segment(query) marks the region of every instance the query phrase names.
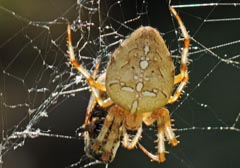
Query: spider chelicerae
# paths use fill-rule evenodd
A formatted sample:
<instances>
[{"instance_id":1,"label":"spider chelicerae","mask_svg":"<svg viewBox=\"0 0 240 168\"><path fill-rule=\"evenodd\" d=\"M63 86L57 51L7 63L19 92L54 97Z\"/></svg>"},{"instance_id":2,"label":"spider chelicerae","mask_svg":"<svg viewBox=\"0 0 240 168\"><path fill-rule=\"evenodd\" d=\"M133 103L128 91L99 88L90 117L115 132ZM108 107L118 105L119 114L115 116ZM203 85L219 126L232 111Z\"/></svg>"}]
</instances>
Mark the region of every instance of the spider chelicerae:
<instances>
[{"instance_id":1,"label":"spider chelicerae","mask_svg":"<svg viewBox=\"0 0 240 168\"><path fill-rule=\"evenodd\" d=\"M174 131L171 126L171 119L168 111L164 106L175 102L179 97L188 80L187 61L190 39L185 27L180 17L177 13L174 8L170 6L169 8L171 12L175 17L180 27L184 40L184 44L181 56L180 74L175 75L175 68L169 51L163 39L157 30L149 26L142 26L134 31L128 38L123 41L120 45L113 53L107 67L106 71L95 80L95 75L92 75L76 60L71 38L71 26L68 24L68 49L70 61L73 67L79 71L87 80L92 92L86 114L85 122L83 127L88 127L84 133L85 145L85 150L87 154L107 163L112 161L121 142L124 147L128 149L132 149L137 146L149 157L154 161L161 162L165 161L165 138L173 147L179 143L176 138ZM152 154L143 146L138 142L141 136L143 123L148 126L155 122L157 123L157 149L156 154ZM106 114L98 117L94 116L93 111L96 111L96 108L107 112ZM94 135L95 127L98 125L96 121L101 121L102 126L98 133ZM135 131L135 135L129 135L129 131ZM173 88L177 85L176 89Z\"/></svg>"}]
</instances>

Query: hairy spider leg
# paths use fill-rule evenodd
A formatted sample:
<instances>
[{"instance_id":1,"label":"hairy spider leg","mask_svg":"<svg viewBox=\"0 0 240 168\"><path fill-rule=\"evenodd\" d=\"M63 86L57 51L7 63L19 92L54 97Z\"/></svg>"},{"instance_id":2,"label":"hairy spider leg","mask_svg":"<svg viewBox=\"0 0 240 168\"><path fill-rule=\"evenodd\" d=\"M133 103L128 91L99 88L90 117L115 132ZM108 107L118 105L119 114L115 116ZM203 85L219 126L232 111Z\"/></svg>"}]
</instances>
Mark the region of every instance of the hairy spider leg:
<instances>
[{"instance_id":1,"label":"hairy spider leg","mask_svg":"<svg viewBox=\"0 0 240 168\"><path fill-rule=\"evenodd\" d=\"M100 132L95 142L92 147L92 148L95 152L102 151L103 151L102 158L101 158L103 162L108 162L112 160L114 158L118 148L120 144L120 138L121 134L120 129L121 129L124 115L122 114L124 113L123 109L116 105L111 107L110 108L106 117L104 123ZM106 137L106 141L105 139Z\"/></svg>"},{"instance_id":2,"label":"hairy spider leg","mask_svg":"<svg viewBox=\"0 0 240 168\"><path fill-rule=\"evenodd\" d=\"M74 68L78 70L87 80L92 90L92 91L96 97L96 99L98 103L101 107L107 107L111 105L113 103L111 99L110 98L103 100L102 99L99 93L99 89L101 91L106 91L105 85L104 85L99 82L95 81L94 77L90 75L90 73L76 60L73 47L72 45L71 32L71 26L69 25L67 26L68 40L68 50L69 54L70 62Z\"/></svg>"},{"instance_id":3,"label":"hairy spider leg","mask_svg":"<svg viewBox=\"0 0 240 168\"><path fill-rule=\"evenodd\" d=\"M157 139L155 142L157 143L157 155L152 154L144 147L139 143L139 146L142 151L149 157L153 160L159 162L164 162L165 160L165 152L166 154L165 145L165 138L172 146L176 146L179 142L177 140L172 128L171 120L168 109L164 108L160 108L152 113L151 115L147 117L143 120L146 125L152 125L156 120L158 128Z\"/></svg>"},{"instance_id":4,"label":"hairy spider leg","mask_svg":"<svg viewBox=\"0 0 240 168\"><path fill-rule=\"evenodd\" d=\"M115 115L114 120L111 129L107 138L106 144L104 145L103 150L104 151L102 156L102 160L105 162L107 162L113 158L114 158L118 148L120 144L120 135L121 137L120 128L121 127L123 120L123 116L119 115L117 110L115 113L116 117Z\"/></svg>"},{"instance_id":5,"label":"hairy spider leg","mask_svg":"<svg viewBox=\"0 0 240 168\"><path fill-rule=\"evenodd\" d=\"M176 101L179 97L184 88L187 83L189 78L188 75L187 65L188 61L188 55L190 40L190 38L184 25L180 17L176 11L171 5L169 8L172 14L173 14L177 21L179 25L183 35L184 39L184 43L183 50L181 55L181 59L180 74L176 75L174 78L174 84L176 84L180 83L175 92L170 98L168 101L168 103L172 103Z\"/></svg>"}]
</instances>

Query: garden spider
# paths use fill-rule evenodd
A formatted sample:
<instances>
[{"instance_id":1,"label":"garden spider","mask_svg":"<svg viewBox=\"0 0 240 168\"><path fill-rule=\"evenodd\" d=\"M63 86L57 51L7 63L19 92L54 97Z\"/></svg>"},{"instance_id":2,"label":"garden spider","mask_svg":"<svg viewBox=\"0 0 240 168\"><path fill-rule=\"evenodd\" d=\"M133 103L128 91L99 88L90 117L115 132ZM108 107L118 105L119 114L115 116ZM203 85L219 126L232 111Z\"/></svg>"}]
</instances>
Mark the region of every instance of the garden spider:
<instances>
[{"instance_id":1,"label":"garden spider","mask_svg":"<svg viewBox=\"0 0 240 168\"><path fill-rule=\"evenodd\" d=\"M105 73L101 74L95 81L95 75L91 75L75 58L74 50L72 45L71 34L71 28L68 24L68 50L71 64L76 69L86 78L91 88L92 93L87 110L84 126L89 128L84 132L85 144L85 150L87 154L92 155L89 151L98 155L100 160L106 163L113 161L121 140L124 147L128 149L132 149L138 145L141 150L154 161L161 162L165 161L165 139L173 146L177 146L178 142L171 126L171 121L169 111L164 106L175 102L179 97L188 80L187 61L190 39L185 27L175 9L170 6L169 8L171 12L175 17L181 29L184 40L184 44L181 56L181 60L180 73L175 76L173 61L164 41L157 30L148 26L138 28L124 41L120 45L113 53ZM154 123L156 120L158 128L157 139L157 154L153 154L148 151L138 142L141 136L142 130L142 122L148 126ZM94 138L89 135L91 132L89 127L96 125L91 117L96 106L108 112L103 118L104 122L98 135ZM129 135L128 131L135 131L136 133L133 137ZM175 84L178 84L178 88L174 89Z\"/></svg>"}]
</instances>

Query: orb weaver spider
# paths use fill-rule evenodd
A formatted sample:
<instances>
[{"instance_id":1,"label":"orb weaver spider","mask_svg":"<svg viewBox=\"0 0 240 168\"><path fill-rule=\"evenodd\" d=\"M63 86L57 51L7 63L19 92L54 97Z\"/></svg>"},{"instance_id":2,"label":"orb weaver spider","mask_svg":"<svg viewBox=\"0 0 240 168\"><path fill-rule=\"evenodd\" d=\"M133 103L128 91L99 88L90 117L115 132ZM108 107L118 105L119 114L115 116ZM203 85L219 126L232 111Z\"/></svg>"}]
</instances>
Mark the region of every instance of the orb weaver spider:
<instances>
[{"instance_id":1,"label":"orb weaver spider","mask_svg":"<svg viewBox=\"0 0 240 168\"><path fill-rule=\"evenodd\" d=\"M184 40L184 44L181 57L180 73L175 76L175 68L169 51L163 39L157 30L149 26L142 26L134 31L128 38L123 41L120 45L113 53L107 67L106 71L95 80L95 75L92 75L76 60L71 38L71 28L69 24L67 29L68 35L68 49L70 61L73 67L79 71L87 80L92 92L86 114L84 126L86 127L94 124L91 118L92 112L97 106L107 111L102 127L98 135L94 139L89 135L91 131L85 131L84 135L86 148L86 153L91 152L99 155L99 159L105 163L110 162L114 159L117 150L121 140L124 147L128 149L132 149L137 146L150 158L154 161L161 162L165 161L165 138L173 147L179 143L176 138L174 131L171 126L171 121L169 111L164 106L175 102L179 97L188 80L187 59L190 41L190 39L182 20L173 7L170 6L169 9L176 19L180 27ZM148 126L155 122L157 122L157 154L152 154L143 146L138 142L141 137L143 123ZM136 131L136 133L131 139L128 131ZM175 84L179 85L175 90L174 87Z\"/></svg>"}]
</instances>

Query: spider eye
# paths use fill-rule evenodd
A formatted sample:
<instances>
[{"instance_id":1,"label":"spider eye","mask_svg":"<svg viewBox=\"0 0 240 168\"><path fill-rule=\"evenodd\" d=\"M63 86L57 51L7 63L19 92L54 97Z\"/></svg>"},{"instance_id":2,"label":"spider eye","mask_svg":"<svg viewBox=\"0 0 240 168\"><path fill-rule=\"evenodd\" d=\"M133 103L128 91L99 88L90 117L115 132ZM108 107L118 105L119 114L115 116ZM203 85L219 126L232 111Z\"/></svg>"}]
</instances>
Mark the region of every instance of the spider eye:
<instances>
[{"instance_id":1,"label":"spider eye","mask_svg":"<svg viewBox=\"0 0 240 168\"><path fill-rule=\"evenodd\" d=\"M151 73L155 73L155 71L153 70L151 70Z\"/></svg>"},{"instance_id":2,"label":"spider eye","mask_svg":"<svg viewBox=\"0 0 240 168\"><path fill-rule=\"evenodd\" d=\"M134 70L136 68L133 66L131 66L131 69Z\"/></svg>"}]
</instances>

